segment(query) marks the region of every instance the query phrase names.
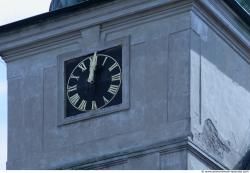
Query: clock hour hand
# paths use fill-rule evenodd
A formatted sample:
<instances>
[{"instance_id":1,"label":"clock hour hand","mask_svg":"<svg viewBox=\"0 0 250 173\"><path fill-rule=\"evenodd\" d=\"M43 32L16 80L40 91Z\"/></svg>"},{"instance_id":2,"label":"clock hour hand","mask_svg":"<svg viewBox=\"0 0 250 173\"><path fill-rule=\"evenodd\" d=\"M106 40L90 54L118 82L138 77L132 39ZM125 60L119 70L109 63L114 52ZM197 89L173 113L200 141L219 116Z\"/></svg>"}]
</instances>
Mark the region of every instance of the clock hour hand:
<instances>
[{"instance_id":1,"label":"clock hour hand","mask_svg":"<svg viewBox=\"0 0 250 173\"><path fill-rule=\"evenodd\" d=\"M89 72L89 76L87 81L92 84L93 82L94 84L94 73L96 68L97 62L97 52L95 52L93 56L93 57L90 58L90 65Z\"/></svg>"}]
</instances>

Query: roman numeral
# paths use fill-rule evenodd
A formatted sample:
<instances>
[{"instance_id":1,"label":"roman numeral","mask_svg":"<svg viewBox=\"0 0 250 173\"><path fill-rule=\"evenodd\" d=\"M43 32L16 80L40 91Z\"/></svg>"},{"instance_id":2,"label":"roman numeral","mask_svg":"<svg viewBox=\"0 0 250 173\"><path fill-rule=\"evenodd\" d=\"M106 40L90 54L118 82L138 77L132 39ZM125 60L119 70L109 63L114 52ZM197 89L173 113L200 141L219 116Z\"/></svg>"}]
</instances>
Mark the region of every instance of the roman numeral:
<instances>
[{"instance_id":1,"label":"roman numeral","mask_svg":"<svg viewBox=\"0 0 250 173\"><path fill-rule=\"evenodd\" d=\"M105 57L104 61L103 61L102 65L103 67L108 57Z\"/></svg>"},{"instance_id":2,"label":"roman numeral","mask_svg":"<svg viewBox=\"0 0 250 173\"><path fill-rule=\"evenodd\" d=\"M79 78L79 76L74 76L73 73L70 75L70 79L71 78L78 80Z\"/></svg>"},{"instance_id":3,"label":"roman numeral","mask_svg":"<svg viewBox=\"0 0 250 173\"><path fill-rule=\"evenodd\" d=\"M109 100L103 96L103 99L106 105L109 101Z\"/></svg>"},{"instance_id":4,"label":"roman numeral","mask_svg":"<svg viewBox=\"0 0 250 173\"><path fill-rule=\"evenodd\" d=\"M119 73L117 74L112 76L112 81L122 80L121 79L121 74Z\"/></svg>"},{"instance_id":5,"label":"roman numeral","mask_svg":"<svg viewBox=\"0 0 250 173\"><path fill-rule=\"evenodd\" d=\"M90 109L95 110L97 109L96 101L92 101L92 108Z\"/></svg>"},{"instance_id":6,"label":"roman numeral","mask_svg":"<svg viewBox=\"0 0 250 173\"><path fill-rule=\"evenodd\" d=\"M83 100L82 101L78 108L79 110L84 111L86 110L86 107L87 101Z\"/></svg>"},{"instance_id":7,"label":"roman numeral","mask_svg":"<svg viewBox=\"0 0 250 173\"><path fill-rule=\"evenodd\" d=\"M108 92L114 95L116 94L119 88L119 86L117 85L110 85L110 88L109 86Z\"/></svg>"},{"instance_id":8,"label":"roman numeral","mask_svg":"<svg viewBox=\"0 0 250 173\"><path fill-rule=\"evenodd\" d=\"M71 92L77 90L77 85L73 85L75 86L68 86L67 88L68 92Z\"/></svg>"},{"instance_id":9,"label":"roman numeral","mask_svg":"<svg viewBox=\"0 0 250 173\"><path fill-rule=\"evenodd\" d=\"M83 73L86 69L87 69L84 63L84 61L83 61L78 65L79 69L80 67Z\"/></svg>"},{"instance_id":10,"label":"roman numeral","mask_svg":"<svg viewBox=\"0 0 250 173\"><path fill-rule=\"evenodd\" d=\"M108 69L111 73L112 70L118 66L118 63L116 62Z\"/></svg>"},{"instance_id":11,"label":"roman numeral","mask_svg":"<svg viewBox=\"0 0 250 173\"><path fill-rule=\"evenodd\" d=\"M77 92L76 94L75 94L69 98L71 103L71 104L75 106L79 100L80 98Z\"/></svg>"}]
</instances>

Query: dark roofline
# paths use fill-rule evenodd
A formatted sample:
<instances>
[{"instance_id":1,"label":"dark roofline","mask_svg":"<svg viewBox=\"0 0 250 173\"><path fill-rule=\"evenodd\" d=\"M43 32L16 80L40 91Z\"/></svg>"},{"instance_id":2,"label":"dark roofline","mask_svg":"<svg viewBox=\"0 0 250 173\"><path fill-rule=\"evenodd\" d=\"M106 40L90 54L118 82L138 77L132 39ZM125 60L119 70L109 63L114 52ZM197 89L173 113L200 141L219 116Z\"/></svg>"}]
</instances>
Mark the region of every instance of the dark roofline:
<instances>
[{"instance_id":1,"label":"dark roofline","mask_svg":"<svg viewBox=\"0 0 250 173\"><path fill-rule=\"evenodd\" d=\"M31 25L39 23L41 21L47 20L49 18L56 17L54 16L59 16L63 14L71 13L78 10L79 9L84 9L93 7L99 5L104 4L111 1L115 1L113 0L86 0L88 1L84 1L76 5L71 6L60 9L57 10L44 13L34 16L24 19L11 23L4 25L0 26L0 33L6 32L10 32L9 31L21 28Z\"/></svg>"},{"instance_id":2,"label":"dark roofline","mask_svg":"<svg viewBox=\"0 0 250 173\"><path fill-rule=\"evenodd\" d=\"M18 21L1 26L0 27L0 33L7 32L17 29L25 27L31 25L39 23L41 21L48 20L46 19L50 18L64 14L70 13L75 11L79 9L84 9L89 8L106 3L115 0L86 0L88 1L83 1L83 2L76 5L71 6L60 9L54 11L48 12L38 15L31 17ZM233 9L242 19L249 27L250 21L250 17L246 11L234 0L224 0L229 7Z\"/></svg>"},{"instance_id":3,"label":"dark roofline","mask_svg":"<svg viewBox=\"0 0 250 173\"><path fill-rule=\"evenodd\" d=\"M249 27L250 25L250 16L246 10L235 0L224 0L224 2L239 16Z\"/></svg>"}]
</instances>

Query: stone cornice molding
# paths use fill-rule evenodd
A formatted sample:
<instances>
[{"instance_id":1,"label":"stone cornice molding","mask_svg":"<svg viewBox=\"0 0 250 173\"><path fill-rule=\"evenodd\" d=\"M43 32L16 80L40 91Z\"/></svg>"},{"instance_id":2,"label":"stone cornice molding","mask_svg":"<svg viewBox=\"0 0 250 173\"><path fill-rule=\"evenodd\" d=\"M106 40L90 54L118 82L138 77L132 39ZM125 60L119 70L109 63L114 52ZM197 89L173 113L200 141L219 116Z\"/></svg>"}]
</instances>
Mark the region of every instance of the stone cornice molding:
<instances>
[{"instance_id":1,"label":"stone cornice molding","mask_svg":"<svg viewBox=\"0 0 250 173\"><path fill-rule=\"evenodd\" d=\"M178 1L181 2L180 0L163 0L149 1L145 0L135 1L126 1L119 0L92 8L74 12L70 14L58 16L53 18L53 16L37 24L22 28L10 31L11 32L0 33L0 52L12 49L18 47L54 37L62 35L66 33L71 32L96 25L99 25L105 22L130 15L161 6L165 4L170 4Z\"/></svg>"},{"instance_id":2,"label":"stone cornice molding","mask_svg":"<svg viewBox=\"0 0 250 173\"><path fill-rule=\"evenodd\" d=\"M220 1L210 0L197 0L199 1L194 1L194 7L192 11L196 14L214 30L222 36L223 36L225 41L229 43L229 45L235 49L249 64L250 60L250 30L249 26L244 23L238 16L235 16L234 12L224 3Z\"/></svg>"},{"instance_id":3,"label":"stone cornice molding","mask_svg":"<svg viewBox=\"0 0 250 173\"><path fill-rule=\"evenodd\" d=\"M111 166L121 164L128 162L128 159L138 157L142 157L140 156L155 153L159 153L160 155L164 155L169 153L181 151L185 150L191 153L201 160L209 166L214 169L221 169L225 170L228 169L227 167L203 151L197 146L193 143L191 139L187 137L183 137L185 138L178 138L167 141L165 141L151 145L147 146L124 151L96 158L91 159L81 162L70 164L69 163L70 166L65 165L61 167L51 168L52 169L102 169L108 166Z\"/></svg>"},{"instance_id":4,"label":"stone cornice molding","mask_svg":"<svg viewBox=\"0 0 250 173\"><path fill-rule=\"evenodd\" d=\"M38 24L29 26L25 28L16 29L9 32L0 33L0 55L7 61L27 56L26 53L30 54L33 49L35 54L40 52L32 47L41 48L40 51L46 51L46 44L42 46L41 43L47 40L52 44L60 44L59 40L63 40L68 33L76 33L82 29L97 25L105 26L104 30L110 29L109 23L118 19L127 19L115 26L112 30L128 24L128 20L132 19L136 13L137 18L137 22L142 22L146 19L148 20L153 19L158 16L163 15L168 13L172 15L177 14L186 9L199 15L199 17L203 18L206 23L214 28L220 28L216 30L220 32L230 41L231 46L238 48L238 50L246 60L250 59L250 42L249 27L237 17L233 13L226 4L218 1L210 0L189 0L185 1L179 0L149 0L132 1L116 0L93 8L76 11L71 14L56 16L55 17L51 16ZM155 14L150 14L151 11Z\"/></svg>"}]
</instances>

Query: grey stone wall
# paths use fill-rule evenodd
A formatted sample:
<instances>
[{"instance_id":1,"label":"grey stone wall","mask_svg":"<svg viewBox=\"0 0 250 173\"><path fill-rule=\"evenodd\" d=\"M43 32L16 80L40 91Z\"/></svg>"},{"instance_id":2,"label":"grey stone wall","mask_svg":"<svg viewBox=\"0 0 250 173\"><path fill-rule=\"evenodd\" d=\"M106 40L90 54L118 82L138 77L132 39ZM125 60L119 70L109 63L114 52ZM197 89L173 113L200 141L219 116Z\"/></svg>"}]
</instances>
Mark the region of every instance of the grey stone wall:
<instances>
[{"instance_id":1,"label":"grey stone wall","mask_svg":"<svg viewBox=\"0 0 250 173\"><path fill-rule=\"evenodd\" d=\"M192 34L192 38L193 48L191 48L191 60L195 64L192 66L194 75L193 82L193 87L198 87L193 89L193 94L199 99L198 104L194 102L194 107L198 105L199 106L198 110L191 113L192 121L192 132L194 135L194 141L208 153L232 170L236 166L249 148L250 144L249 137L250 133L249 129L250 111L249 107L250 103L249 91L250 87L249 76L250 72L249 57L249 50L245 52L238 48L223 35L224 33L223 29L217 30L214 26L210 26L199 18L196 14L192 14L192 26L194 30ZM249 32L247 38L249 47Z\"/></svg>"},{"instance_id":2,"label":"grey stone wall","mask_svg":"<svg viewBox=\"0 0 250 173\"><path fill-rule=\"evenodd\" d=\"M242 38L241 32L232 33L223 30L218 32L224 22L212 21L214 5L190 0L185 1L145 0L132 1L128 0L116 1L92 8L73 12L69 16L65 14L55 17L51 17L38 24L0 35L0 52L7 63L8 69L8 164L8 169L220 169L233 168L236 162L240 160L249 144L245 136L249 133L249 90L248 73L250 69L248 64L249 52L244 44L249 35ZM123 67L127 78L126 89L126 98L127 104L123 107L102 113L91 119L76 119L64 121L60 121L62 107L61 101L60 64L64 58L87 54L108 45L122 43L126 49L125 57L127 64ZM220 3L215 7L226 8ZM232 14L229 10L226 14Z\"/></svg>"}]
</instances>

